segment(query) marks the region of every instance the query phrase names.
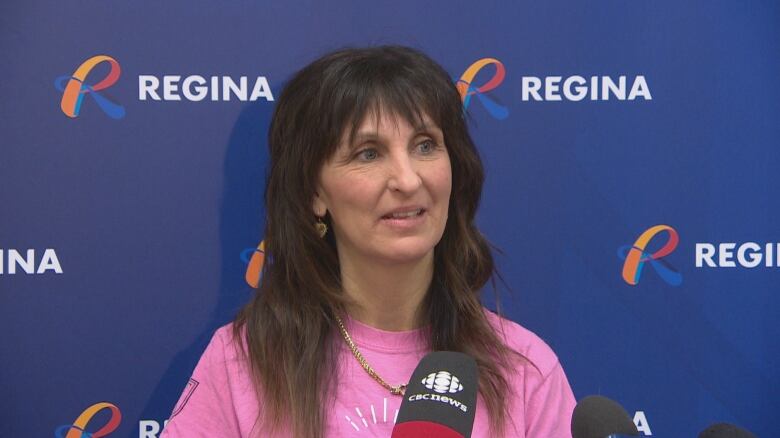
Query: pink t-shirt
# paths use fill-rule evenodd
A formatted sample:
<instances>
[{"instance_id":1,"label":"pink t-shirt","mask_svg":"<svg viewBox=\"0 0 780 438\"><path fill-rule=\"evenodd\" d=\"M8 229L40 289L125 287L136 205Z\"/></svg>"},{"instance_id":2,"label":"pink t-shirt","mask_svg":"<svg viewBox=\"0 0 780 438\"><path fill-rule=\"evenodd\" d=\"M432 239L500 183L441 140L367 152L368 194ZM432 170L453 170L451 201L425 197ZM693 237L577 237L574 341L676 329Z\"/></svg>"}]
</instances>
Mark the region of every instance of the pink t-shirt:
<instances>
[{"instance_id":1,"label":"pink t-shirt","mask_svg":"<svg viewBox=\"0 0 780 438\"><path fill-rule=\"evenodd\" d=\"M161 436L165 438L290 436L285 432L268 432L257 420L263 404L256 397L247 362L243 358L232 336L232 324L217 330L195 369ZM521 438L571 438L570 423L575 400L563 370L555 354L538 336L517 324L486 312L491 323L503 336L508 346L521 353L528 361L516 361L516 371L508 377L512 390L509 395L509 414L506 421L505 436ZM391 394L364 371L344 342L338 357L338 377L334 402L326 412L326 437L390 437L402 398ZM350 334L367 361L384 380L391 384L406 382L420 360L427 352L421 330L388 333L349 319L345 323ZM482 398L478 398L472 438L489 437L489 417Z\"/></svg>"}]
</instances>

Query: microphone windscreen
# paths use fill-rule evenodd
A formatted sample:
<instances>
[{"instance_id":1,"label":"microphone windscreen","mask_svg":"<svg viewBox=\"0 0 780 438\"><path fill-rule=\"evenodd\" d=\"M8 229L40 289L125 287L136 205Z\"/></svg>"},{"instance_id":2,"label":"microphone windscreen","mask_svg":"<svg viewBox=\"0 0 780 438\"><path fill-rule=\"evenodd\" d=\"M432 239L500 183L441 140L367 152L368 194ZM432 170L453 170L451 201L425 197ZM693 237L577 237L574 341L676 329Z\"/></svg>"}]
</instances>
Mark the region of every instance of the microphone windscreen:
<instances>
[{"instance_id":1,"label":"microphone windscreen","mask_svg":"<svg viewBox=\"0 0 780 438\"><path fill-rule=\"evenodd\" d=\"M413 372L406 390L391 437L398 438L470 438L472 432L475 415L478 387L478 374L476 361L469 356L461 353L440 351L431 353L424 357Z\"/></svg>"},{"instance_id":2,"label":"microphone windscreen","mask_svg":"<svg viewBox=\"0 0 780 438\"><path fill-rule=\"evenodd\" d=\"M610 399L602 396L594 395L582 398L573 411L571 429L573 438L604 438L614 434L633 435L639 435L638 431L630 416L622 406Z\"/></svg>"},{"instance_id":3,"label":"microphone windscreen","mask_svg":"<svg viewBox=\"0 0 780 438\"><path fill-rule=\"evenodd\" d=\"M756 438L756 436L750 432L737 426L726 423L717 423L708 427L699 434L697 438Z\"/></svg>"}]
</instances>

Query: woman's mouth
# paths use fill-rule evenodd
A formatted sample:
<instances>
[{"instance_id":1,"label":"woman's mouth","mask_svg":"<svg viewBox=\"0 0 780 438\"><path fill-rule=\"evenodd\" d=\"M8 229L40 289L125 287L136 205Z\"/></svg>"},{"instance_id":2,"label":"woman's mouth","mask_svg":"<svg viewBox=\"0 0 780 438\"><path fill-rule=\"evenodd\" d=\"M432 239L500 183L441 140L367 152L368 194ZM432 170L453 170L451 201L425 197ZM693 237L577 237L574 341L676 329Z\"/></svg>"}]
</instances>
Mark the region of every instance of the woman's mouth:
<instances>
[{"instance_id":1,"label":"woman's mouth","mask_svg":"<svg viewBox=\"0 0 780 438\"><path fill-rule=\"evenodd\" d=\"M403 212L398 212L392 213L382 216L381 221L384 224L396 229L404 230L413 228L421 224L425 221L426 213L426 209L419 208L419 209Z\"/></svg>"},{"instance_id":2,"label":"woman's mouth","mask_svg":"<svg viewBox=\"0 0 780 438\"><path fill-rule=\"evenodd\" d=\"M412 211L404 212L393 213L383 216L382 219L404 219L411 218L416 216L420 216L425 210L421 208Z\"/></svg>"}]
</instances>

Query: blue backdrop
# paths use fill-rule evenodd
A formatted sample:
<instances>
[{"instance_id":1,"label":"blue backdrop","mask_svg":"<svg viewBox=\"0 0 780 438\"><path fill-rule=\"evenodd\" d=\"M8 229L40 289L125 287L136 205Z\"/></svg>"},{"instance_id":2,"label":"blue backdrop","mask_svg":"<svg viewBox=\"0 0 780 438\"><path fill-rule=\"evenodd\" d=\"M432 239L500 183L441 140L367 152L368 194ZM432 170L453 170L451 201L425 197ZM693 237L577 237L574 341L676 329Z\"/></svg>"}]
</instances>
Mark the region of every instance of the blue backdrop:
<instances>
[{"instance_id":1,"label":"blue backdrop","mask_svg":"<svg viewBox=\"0 0 780 438\"><path fill-rule=\"evenodd\" d=\"M129 437L156 437L214 329L228 322L253 292L245 280L246 252L262 239L267 126L279 91L291 74L322 53L348 45L405 44L427 51L462 83L471 127L488 171L478 222L482 230L502 252L496 257L507 286L501 292L505 314L544 337L560 357L577 397L600 393L623 403L647 437L692 437L713 421L735 422L762 437L777 436L771 417L780 409L778 294L780 267L778 184L780 7L774 1L569 1L474 3L397 1L368 6L357 2L170 2L3 2L0 6L0 131L0 407L2 436L63 436L70 424Z\"/></svg>"}]
</instances>

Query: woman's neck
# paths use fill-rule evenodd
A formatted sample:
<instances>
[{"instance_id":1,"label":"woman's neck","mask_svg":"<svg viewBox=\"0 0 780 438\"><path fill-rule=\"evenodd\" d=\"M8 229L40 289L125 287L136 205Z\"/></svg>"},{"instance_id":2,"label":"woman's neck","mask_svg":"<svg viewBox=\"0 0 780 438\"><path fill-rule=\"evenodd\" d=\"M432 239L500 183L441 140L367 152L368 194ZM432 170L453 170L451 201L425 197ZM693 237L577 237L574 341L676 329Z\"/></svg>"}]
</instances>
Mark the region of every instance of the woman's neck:
<instances>
[{"instance_id":1,"label":"woman's neck","mask_svg":"<svg viewBox=\"0 0 780 438\"><path fill-rule=\"evenodd\" d=\"M388 331L402 331L417 328L421 325L419 311L430 285L433 274L433 251L421 260L406 264L390 264L368 260L340 260L342 285L345 292L352 301L346 309L351 317L369 326Z\"/></svg>"}]
</instances>

